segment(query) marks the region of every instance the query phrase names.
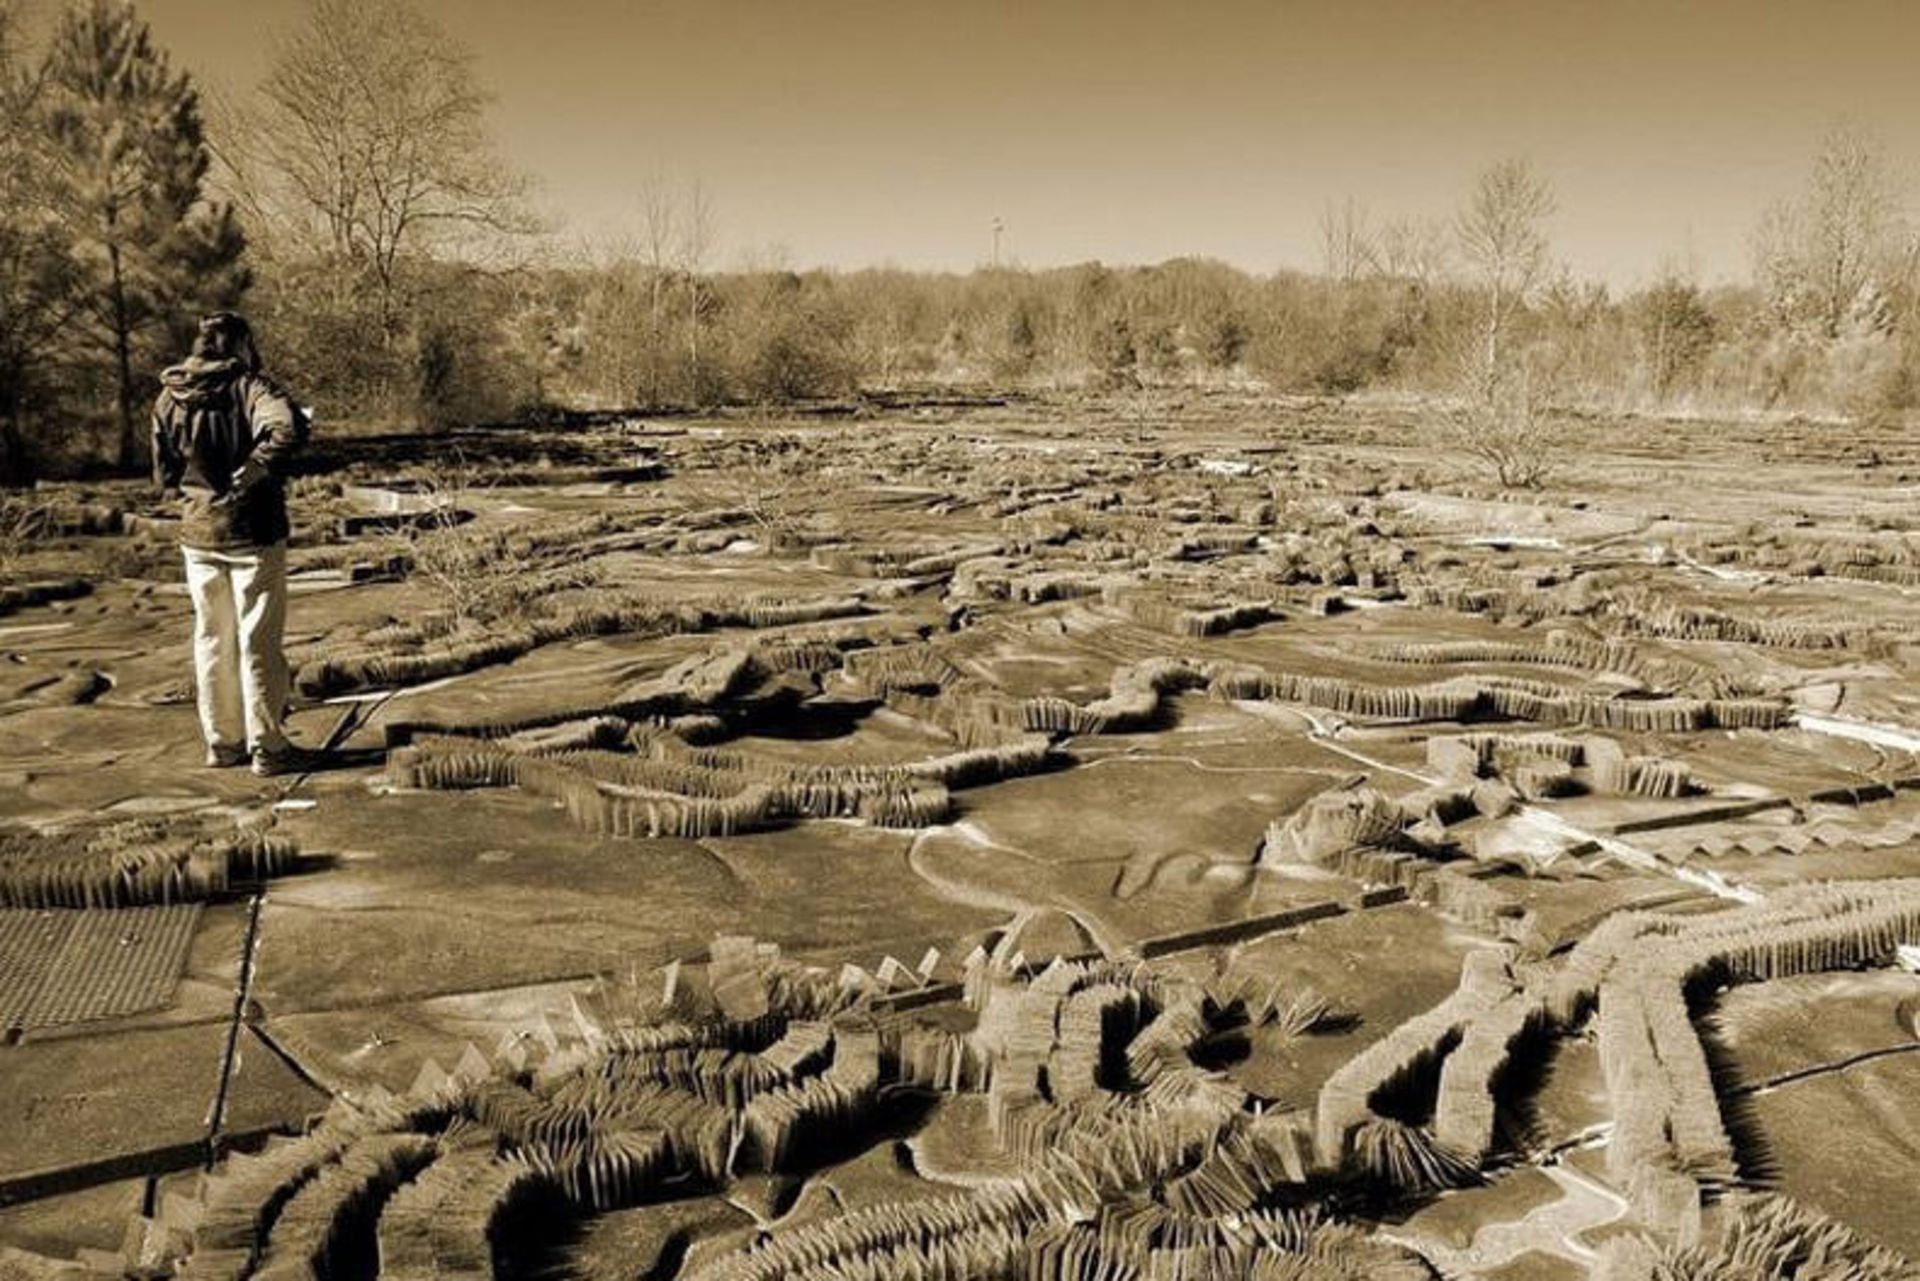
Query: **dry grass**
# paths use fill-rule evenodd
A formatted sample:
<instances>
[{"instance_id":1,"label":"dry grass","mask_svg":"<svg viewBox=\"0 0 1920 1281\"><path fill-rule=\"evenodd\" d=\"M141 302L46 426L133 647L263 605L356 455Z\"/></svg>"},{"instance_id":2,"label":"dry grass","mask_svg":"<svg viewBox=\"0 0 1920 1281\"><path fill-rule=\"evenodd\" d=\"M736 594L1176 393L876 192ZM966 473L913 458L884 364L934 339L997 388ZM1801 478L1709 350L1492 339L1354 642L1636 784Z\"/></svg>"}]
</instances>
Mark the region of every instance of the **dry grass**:
<instances>
[{"instance_id":1,"label":"dry grass","mask_svg":"<svg viewBox=\"0 0 1920 1281\"><path fill-rule=\"evenodd\" d=\"M541 548L530 551L471 516L485 489L477 469L456 455L454 463L425 471L416 478L430 506L430 516L407 535L412 577L429 588L439 607L439 628L447 635L489 630L525 620L534 603L556 592L590 586L601 579L597 566L576 562L552 563L564 549Z\"/></svg>"},{"instance_id":2,"label":"dry grass","mask_svg":"<svg viewBox=\"0 0 1920 1281\"><path fill-rule=\"evenodd\" d=\"M52 507L49 499L30 491L0 494L0 581L10 580L21 573L25 556L44 529Z\"/></svg>"}]
</instances>

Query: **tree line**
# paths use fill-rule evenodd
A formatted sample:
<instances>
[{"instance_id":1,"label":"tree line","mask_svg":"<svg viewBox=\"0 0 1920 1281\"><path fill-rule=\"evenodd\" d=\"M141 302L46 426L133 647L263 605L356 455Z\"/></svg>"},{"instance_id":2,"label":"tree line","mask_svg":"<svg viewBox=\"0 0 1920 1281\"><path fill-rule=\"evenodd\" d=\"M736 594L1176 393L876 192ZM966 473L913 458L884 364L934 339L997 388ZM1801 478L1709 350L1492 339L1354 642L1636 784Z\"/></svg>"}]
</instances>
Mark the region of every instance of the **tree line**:
<instances>
[{"instance_id":1,"label":"tree line","mask_svg":"<svg viewBox=\"0 0 1920 1281\"><path fill-rule=\"evenodd\" d=\"M75 0L38 50L26 48L19 0L0 0L0 480L97 464L138 466L156 370L180 353L198 313L242 305L257 319L275 369L328 422L411 428L530 418L570 406L655 407L775 402L923 385L1122 390L1160 386L1245 386L1329 396L1379 389L1433 396L1448 407L1440 429L1511 483L1526 483L1555 416L1569 407L1716 412L1767 409L1868 418L1906 413L1920 400L1920 259L1890 158L1868 132L1837 127L1815 157L1802 193L1759 217L1748 283L1707 289L1678 269L1624 296L1572 276L1552 255L1553 190L1530 163L1503 160L1474 177L1454 215L1377 223L1352 199L1325 206L1318 268L1261 275L1197 257L1146 266L994 267L963 273L717 268L714 206L702 188L637 182L635 230L616 241L575 248L538 215L529 182L498 157L487 124L488 94L459 40L405 2L312 0L255 91L227 111L211 111L126 0Z\"/></svg>"}]
</instances>

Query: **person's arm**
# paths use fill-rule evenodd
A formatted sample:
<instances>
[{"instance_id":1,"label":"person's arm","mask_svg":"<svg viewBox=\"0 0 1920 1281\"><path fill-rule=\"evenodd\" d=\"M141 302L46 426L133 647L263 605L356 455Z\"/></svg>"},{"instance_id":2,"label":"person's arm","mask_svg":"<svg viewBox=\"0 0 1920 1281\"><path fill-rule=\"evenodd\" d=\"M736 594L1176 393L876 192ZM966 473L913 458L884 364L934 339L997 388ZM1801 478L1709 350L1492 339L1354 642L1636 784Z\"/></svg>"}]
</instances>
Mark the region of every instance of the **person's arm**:
<instances>
[{"instance_id":1,"label":"person's arm","mask_svg":"<svg viewBox=\"0 0 1920 1281\"><path fill-rule=\"evenodd\" d=\"M245 488L268 475L285 479L293 458L305 442L307 420L284 391L263 375L249 375L245 393L246 413L254 444L236 479L236 488Z\"/></svg>"},{"instance_id":2,"label":"person's arm","mask_svg":"<svg viewBox=\"0 0 1920 1281\"><path fill-rule=\"evenodd\" d=\"M165 493L178 488L183 470L182 461L173 446L172 434L167 423L164 399L156 402L151 414L151 431L153 476L156 486Z\"/></svg>"}]
</instances>

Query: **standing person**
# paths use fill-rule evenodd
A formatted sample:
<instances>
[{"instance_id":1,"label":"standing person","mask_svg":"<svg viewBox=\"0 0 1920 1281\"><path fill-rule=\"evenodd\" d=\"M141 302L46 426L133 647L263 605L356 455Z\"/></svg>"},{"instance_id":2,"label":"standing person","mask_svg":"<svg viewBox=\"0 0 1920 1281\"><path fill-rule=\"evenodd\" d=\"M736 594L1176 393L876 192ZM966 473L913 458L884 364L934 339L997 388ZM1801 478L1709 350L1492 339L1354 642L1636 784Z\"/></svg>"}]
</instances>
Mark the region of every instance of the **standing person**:
<instances>
[{"instance_id":1,"label":"standing person","mask_svg":"<svg viewBox=\"0 0 1920 1281\"><path fill-rule=\"evenodd\" d=\"M198 705L209 768L251 764L253 773L265 777L311 768L311 755L289 743L282 726L290 688L284 645L288 521L285 493L288 465L307 435L307 416L263 371L248 321L234 312L218 312L202 319L187 360L164 371L152 421L155 478L164 490L182 497L180 538L194 614L193 647Z\"/></svg>"}]
</instances>

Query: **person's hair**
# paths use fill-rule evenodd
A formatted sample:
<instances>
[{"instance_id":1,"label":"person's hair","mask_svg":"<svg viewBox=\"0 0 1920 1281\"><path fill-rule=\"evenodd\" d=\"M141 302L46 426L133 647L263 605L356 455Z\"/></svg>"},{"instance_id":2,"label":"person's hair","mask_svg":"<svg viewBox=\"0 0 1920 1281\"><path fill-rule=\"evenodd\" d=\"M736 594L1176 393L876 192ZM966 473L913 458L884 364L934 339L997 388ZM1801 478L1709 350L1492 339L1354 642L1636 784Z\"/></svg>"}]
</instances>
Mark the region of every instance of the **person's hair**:
<instances>
[{"instance_id":1,"label":"person's hair","mask_svg":"<svg viewBox=\"0 0 1920 1281\"><path fill-rule=\"evenodd\" d=\"M248 369L257 372L261 363L250 325L242 315L228 310L207 315L199 321L190 354L195 357L212 360L237 359Z\"/></svg>"}]
</instances>

